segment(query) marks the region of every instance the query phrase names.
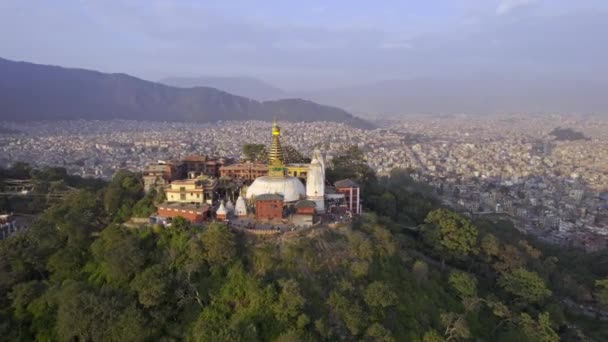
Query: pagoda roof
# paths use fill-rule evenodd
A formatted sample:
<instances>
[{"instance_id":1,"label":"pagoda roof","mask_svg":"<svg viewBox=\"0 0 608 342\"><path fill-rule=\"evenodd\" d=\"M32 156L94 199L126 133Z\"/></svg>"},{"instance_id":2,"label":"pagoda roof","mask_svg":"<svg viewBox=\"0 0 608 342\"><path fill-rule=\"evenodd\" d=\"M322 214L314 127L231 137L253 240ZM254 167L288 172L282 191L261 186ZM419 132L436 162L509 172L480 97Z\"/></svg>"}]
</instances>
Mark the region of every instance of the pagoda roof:
<instances>
[{"instance_id":1,"label":"pagoda roof","mask_svg":"<svg viewBox=\"0 0 608 342\"><path fill-rule=\"evenodd\" d=\"M359 188L359 186L357 183L350 179L343 179L345 180L340 180L335 182L334 184L336 188Z\"/></svg>"},{"instance_id":2,"label":"pagoda roof","mask_svg":"<svg viewBox=\"0 0 608 342\"><path fill-rule=\"evenodd\" d=\"M282 195L278 194L263 194L255 197L254 201L283 201L284 197Z\"/></svg>"}]
</instances>

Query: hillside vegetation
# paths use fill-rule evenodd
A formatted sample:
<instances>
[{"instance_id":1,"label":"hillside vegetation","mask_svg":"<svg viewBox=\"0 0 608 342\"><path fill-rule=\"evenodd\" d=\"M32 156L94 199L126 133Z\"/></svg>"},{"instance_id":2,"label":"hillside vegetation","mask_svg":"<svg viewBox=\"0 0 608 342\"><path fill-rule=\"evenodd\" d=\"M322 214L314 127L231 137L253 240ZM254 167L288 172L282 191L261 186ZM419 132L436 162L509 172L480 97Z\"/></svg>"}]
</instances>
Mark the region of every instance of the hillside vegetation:
<instances>
[{"instance_id":1,"label":"hillside vegetation","mask_svg":"<svg viewBox=\"0 0 608 342\"><path fill-rule=\"evenodd\" d=\"M7 340L107 340L130 341L158 340L221 341L426 341L486 340L507 341L607 340L608 330L604 323L569 312L563 302L567 298L599 308L608 303L607 254L586 255L573 251L555 253L518 234L505 222L473 221L446 208L441 208L424 186L414 182L404 170L395 170L390 178L376 179L355 148L335 159L329 177L349 176L362 184L368 205L367 213L349 225L317 228L291 238L249 238L215 222L200 228L178 219L170 229L152 226L141 229L126 229L121 223L128 219L136 207L149 205L154 199L144 197L139 175L121 171L106 187L83 187L43 211L31 229L0 242L0 336Z\"/></svg>"}]
</instances>

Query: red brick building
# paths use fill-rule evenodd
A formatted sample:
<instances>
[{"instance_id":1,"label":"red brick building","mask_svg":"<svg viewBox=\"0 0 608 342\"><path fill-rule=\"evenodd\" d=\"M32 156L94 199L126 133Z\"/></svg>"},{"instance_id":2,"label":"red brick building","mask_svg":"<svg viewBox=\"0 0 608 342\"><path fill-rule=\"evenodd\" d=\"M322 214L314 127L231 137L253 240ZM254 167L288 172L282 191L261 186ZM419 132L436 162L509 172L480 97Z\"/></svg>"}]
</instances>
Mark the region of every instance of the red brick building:
<instances>
[{"instance_id":1,"label":"red brick building","mask_svg":"<svg viewBox=\"0 0 608 342\"><path fill-rule=\"evenodd\" d=\"M216 159L210 158L205 155L189 155L183 158L183 162L185 165L185 169L188 174L192 172L197 175L204 174L209 176L218 177L220 167L224 165L224 160L220 158L221 159Z\"/></svg>"},{"instance_id":2,"label":"red brick building","mask_svg":"<svg viewBox=\"0 0 608 342\"><path fill-rule=\"evenodd\" d=\"M360 192L360 188L358 184L353 181L349 179L346 179L335 182L335 187L337 192L344 195L345 199L346 209L350 211L353 214L359 215L361 213Z\"/></svg>"},{"instance_id":3,"label":"red brick building","mask_svg":"<svg viewBox=\"0 0 608 342\"><path fill-rule=\"evenodd\" d=\"M180 162L169 162L159 161L158 163L149 165L144 169L143 173L144 187L145 191L149 191L153 188L165 186L173 180L182 178L184 173L184 164Z\"/></svg>"},{"instance_id":4,"label":"red brick building","mask_svg":"<svg viewBox=\"0 0 608 342\"><path fill-rule=\"evenodd\" d=\"M268 165L259 163L253 163L247 162L245 163L241 163L221 166L219 169L220 177L229 177L235 179L240 179L250 181L252 181L259 177L267 176L269 171L268 169Z\"/></svg>"},{"instance_id":5,"label":"red brick building","mask_svg":"<svg viewBox=\"0 0 608 342\"><path fill-rule=\"evenodd\" d=\"M281 219L283 215L283 196L276 194L263 194L265 195L260 195L255 198L255 210L256 220L264 220Z\"/></svg>"},{"instance_id":6,"label":"red brick building","mask_svg":"<svg viewBox=\"0 0 608 342\"><path fill-rule=\"evenodd\" d=\"M169 218L174 218L179 216L188 220L194 223L200 223L209 217L210 206L207 204L198 204L176 203L170 203L167 202L157 205L158 216Z\"/></svg>"},{"instance_id":7,"label":"red brick building","mask_svg":"<svg viewBox=\"0 0 608 342\"><path fill-rule=\"evenodd\" d=\"M295 203L296 213L299 215L306 215L313 216L315 213L316 204L314 201L306 200L301 200Z\"/></svg>"}]
</instances>

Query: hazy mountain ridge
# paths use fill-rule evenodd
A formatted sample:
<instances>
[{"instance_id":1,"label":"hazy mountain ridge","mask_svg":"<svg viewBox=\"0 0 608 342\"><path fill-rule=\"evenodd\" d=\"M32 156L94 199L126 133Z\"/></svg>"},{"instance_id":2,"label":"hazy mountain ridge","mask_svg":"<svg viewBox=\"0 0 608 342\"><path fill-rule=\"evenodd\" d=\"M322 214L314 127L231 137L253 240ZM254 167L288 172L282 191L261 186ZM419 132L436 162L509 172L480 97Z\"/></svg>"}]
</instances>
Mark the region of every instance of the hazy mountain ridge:
<instances>
[{"instance_id":1,"label":"hazy mountain ridge","mask_svg":"<svg viewBox=\"0 0 608 342\"><path fill-rule=\"evenodd\" d=\"M124 74L109 74L83 69L73 69L0 59L0 120L18 121L33 120L103 119L116 119L199 122L214 122L220 120L270 120L274 118L287 121L325 121L342 122L359 128L372 128L371 124L348 113L342 109L317 104L313 102L299 99L289 99L261 102L238 96L211 87L178 88L143 80Z\"/></svg>"},{"instance_id":2,"label":"hazy mountain ridge","mask_svg":"<svg viewBox=\"0 0 608 342\"><path fill-rule=\"evenodd\" d=\"M608 98L603 94L608 85L597 82L576 80L554 79L526 77L510 77L494 75L482 75L474 77L448 78L431 78L407 80L390 80L356 86L314 91L302 91L299 95L320 103L338 106L355 113L378 114L476 114L551 113L569 114L588 113L606 113L608 109Z\"/></svg>"},{"instance_id":3,"label":"hazy mountain ridge","mask_svg":"<svg viewBox=\"0 0 608 342\"><path fill-rule=\"evenodd\" d=\"M319 103L340 107L350 112L363 115L376 116L408 114L518 114L552 113L567 114L598 114L606 113L608 106L608 99L601 93L608 88L607 84L586 80L556 79L528 76L517 77L497 74L479 74L477 75L411 79L407 80L401 79L386 80L359 85L316 90L307 90L286 92L261 80L236 77L200 78L187 78L176 81L167 82L191 87L198 86L211 86L233 93L259 99L272 98L266 87L277 90L284 96L307 98Z\"/></svg>"},{"instance_id":4,"label":"hazy mountain ridge","mask_svg":"<svg viewBox=\"0 0 608 342\"><path fill-rule=\"evenodd\" d=\"M284 91L261 80L249 77L212 77L203 76L199 77L171 77L162 79L158 82L171 86L184 88L203 87L210 87L220 89L229 93L257 100L262 101L271 100L275 100L287 97L287 95Z\"/></svg>"}]
</instances>

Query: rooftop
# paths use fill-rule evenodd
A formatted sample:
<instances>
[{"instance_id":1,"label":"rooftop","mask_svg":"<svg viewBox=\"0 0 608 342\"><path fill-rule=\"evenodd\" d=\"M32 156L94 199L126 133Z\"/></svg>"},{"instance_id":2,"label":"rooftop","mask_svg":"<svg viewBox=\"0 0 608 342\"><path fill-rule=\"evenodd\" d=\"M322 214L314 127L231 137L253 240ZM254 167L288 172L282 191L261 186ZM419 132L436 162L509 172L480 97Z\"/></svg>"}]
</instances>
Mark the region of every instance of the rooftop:
<instances>
[{"instance_id":1,"label":"rooftop","mask_svg":"<svg viewBox=\"0 0 608 342\"><path fill-rule=\"evenodd\" d=\"M255 201L283 201L284 197L282 195L276 194L263 194L255 197Z\"/></svg>"},{"instance_id":2,"label":"rooftop","mask_svg":"<svg viewBox=\"0 0 608 342\"><path fill-rule=\"evenodd\" d=\"M172 209L191 210L205 212L203 211L207 211L211 208L207 203L200 204L182 203L172 202L164 202L156 206L159 208Z\"/></svg>"},{"instance_id":3,"label":"rooftop","mask_svg":"<svg viewBox=\"0 0 608 342\"><path fill-rule=\"evenodd\" d=\"M340 180L335 182L334 184L336 188L359 188L359 185L355 182L350 179L343 179L345 180Z\"/></svg>"}]
</instances>

